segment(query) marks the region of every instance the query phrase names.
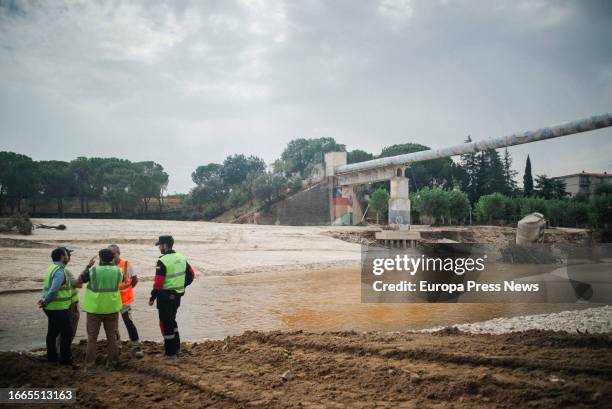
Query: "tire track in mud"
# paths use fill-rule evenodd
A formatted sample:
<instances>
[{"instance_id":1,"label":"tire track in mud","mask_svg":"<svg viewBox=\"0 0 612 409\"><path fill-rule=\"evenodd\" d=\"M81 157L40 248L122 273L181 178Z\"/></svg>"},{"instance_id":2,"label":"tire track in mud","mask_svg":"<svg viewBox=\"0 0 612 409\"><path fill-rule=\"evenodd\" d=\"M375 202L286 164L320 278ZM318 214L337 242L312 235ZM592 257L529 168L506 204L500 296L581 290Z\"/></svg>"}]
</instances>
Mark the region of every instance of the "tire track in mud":
<instances>
[{"instance_id":1,"label":"tire track in mud","mask_svg":"<svg viewBox=\"0 0 612 409\"><path fill-rule=\"evenodd\" d=\"M127 362L122 364L121 368L148 378L152 375L181 385L187 388L191 388L199 393L203 393L214 402L225 402L234 405L245 405L249 401L243 401L235 397L209 387L203 385L201 381L199 382L184 375L179 374L174 371L168 371L169 367L165 365L161 368L149 365L146 366L133 364ZM183 369L190 368L181 362L177 361ZM192 368L200 368L192 366ZM148 363L152 361L145 361Z\"/></svg>"},{"instance_id":2,"label":"tire track in mud","mask_svg":"<svg viewBox=\"0 0 612 409\"><path fill-rule=\"evenodd\" d=\"M595 376L605 379L612 379L612 366L589 367L570 366L542 360L525 359L517 357L510 358L486 356L475 354L466 355L449 353L422 348L408 348L404 346L386 346L382 348L372 347L362 340L359 345L347 344L338 345L332 342L320 343L308 339L303 342L280 338L271 333L253 337L259 342L272 344L288 348L299 348L305 350L333 353L346 353L359 356L374 355L384 358L399 360L415 360L439 363L451 363L459 365L493 367L502 367L510 369L539 370L550 372L563 372L571 374L582 374Z\"/></svg>"},{"instance_id":3,"label":"tire track in mud","mask_svg":"<svg viewBox=\"0 0 612 409\"><path fill-rule=\"evenodd\" d=\"M330 405L334 403L329 396L340 397L347 391L360 391L364 397L349 396L354 400L365 399L369 396L385 397L390 400L394 395L402 401L419 399L432 400L443 398L451 400L457 398L470 400L472 395L485 394L490 402L522 404L527 400L540 400L552 394L561 395L570 388L575 397L589 397L596 393L596 389L583 387L569 383L553 387L548 383L530 379L528 383L524 377L504 368L506 373L493 375L475 370L466 371L465 367L452 364L427 363L417 364L408 361L406 366L398 362L394 364L384 357L374 356L362 357L344 353L332 354L316 351L300 351L292 353L284 348L269 344L260 344L252 340L243 340L246 342L237 342L221 356L215 355L216 360L235 360L239 365L242 373L237 376L253 385L250 393L265 394L276 381L277 385L281 373L289 367L299 378L300 388L309 389L309 404ZM254 371L269 361L269 356L281 356L270 360L279 362L275 368L254 380L244 378L244 371ZM266 401L266 405L270 407L280 403L273 401ZM188 370L194 367L181 365L183 369ZM396 390L402 390L402 394L398 395ZM448 373L440 376L441 370ZM433 385L442 384L442 388ZM410 370L405 368L411 364Z\"/></svg>"},{"instance_id":4,"label":"tire track in mud","mask_svg":"<svg viewBox=\"0 0 612 409\"><path fill-rule=\"evenodd\" d=\"M258 407L267 408L308 406L327 407L391 406L432 407L453 404L456 408L593 406L601 407L612 400L612 384L608 377L581 372L566 376L546 365L546 359L558 366L554 360L563 358L568 368L578 367L581 359L600 370L612 368L610 350L605 337L539 335L530 337L411 334L391 335L344 333L271 333L247 332L241 336L198 343L184 343L182 356L176 361L162 358L163 345L144 340L145 359L131 359L129 343L122 343L121 366L111 372L99 365L91 375L46 365L41 357L3 352L0 357L9 368L0 375L1 385L59 385L77 387L78 407L120 409L131 407ZM483 359L520 357L522 362L532 358L540 369L501 365L487 365L449 362L446 356L458 348L465 354L472 353ZM425 350L432 354L424 359L407 359L397 353L413 352ZM104 359L105 342L99 342L100 364ZM75 352L84 353L84 344L75 347ZM284 380L280 379L285 371L292 373ZM567 353L574 353L576 357L566 358ZM444 352L434 356L432 352Z\"/></svg>"},{"instance_id":5,"label":"tire track in mud","mask_svg":"<svg viewBox=\"0 0 612 409\"><path fill-rule=\"evenodd\" d=\"M300 374L300 383L310 382L314 385L322 385L329 377L336 383L343 381L342 388L334 388L334 394L339 394L338 389L361 390L372 396L392 396L397 390L405 389L402 398L433 400L440 397L448 399L460 398L469 400L471 395L486 394L488 400L499 404L506 403L523 404L526 399L539 400L551 394L561 395L570 388L575 397L588 397L598 392L596 388L585 388L570 383L551 388L550 384L539 382L535 379L526 380L524 376L514 374L512 370L504 368L506 373L493 375L472 370L466 372L466 368L461 365L433 363L417 364L407 361L408 365L392 364L386 357L376 356L363 357L339 352L331 355L321 351L307 351L301 356L291 353L291 361L289 365L295 372ZM318 402L334 403L324 395L317 395ZM265 351L251 349L254 356L261 356ZM444 384L443 389L432 386L437 384ZM500 391L504 392L503 396L497 397ZM440 370L448 373L440 376ZM370 378L365 385L363 380ZM329 389L321 391L327 393ZM361 380L355 383L354 379Z\"/></svg>"}]
</instances>

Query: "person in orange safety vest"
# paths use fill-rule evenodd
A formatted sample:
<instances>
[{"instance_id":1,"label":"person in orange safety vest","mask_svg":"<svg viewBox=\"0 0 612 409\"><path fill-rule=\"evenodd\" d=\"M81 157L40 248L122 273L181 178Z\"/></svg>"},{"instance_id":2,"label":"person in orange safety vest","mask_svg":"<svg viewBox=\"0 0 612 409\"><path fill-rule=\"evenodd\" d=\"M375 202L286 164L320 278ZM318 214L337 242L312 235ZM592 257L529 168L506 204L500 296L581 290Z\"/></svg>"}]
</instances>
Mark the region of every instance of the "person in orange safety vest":
<instances>
[{"instance_id":1,"label":"person in orange safety vest","mask_svg":"<svg viewBox=\"0 0 612 409\"><path fill-rule=\"evenodd\" d=\"M132 305L134 301L134 288L138 282L138 278L130 261L121 258L119 248L116 244L112 244L108 247L113 253L114 263L118 266L122 273L124 278L119 286L122 305L120 313L129 335L130 340L133 345L133 355L141 359L144 356L137 329L132 319Z\"/></svg>"}]
</instances>

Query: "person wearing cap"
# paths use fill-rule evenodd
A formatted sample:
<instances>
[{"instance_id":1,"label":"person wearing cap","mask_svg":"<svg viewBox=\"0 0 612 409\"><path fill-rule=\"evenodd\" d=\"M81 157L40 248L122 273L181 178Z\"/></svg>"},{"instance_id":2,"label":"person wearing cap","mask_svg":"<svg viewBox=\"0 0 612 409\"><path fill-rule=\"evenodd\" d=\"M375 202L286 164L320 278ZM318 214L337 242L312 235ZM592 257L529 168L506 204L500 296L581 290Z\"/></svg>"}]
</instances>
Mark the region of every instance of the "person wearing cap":
<instances>
[{"instance_id":1,"label":"person wearing cap","mask_svg":"<svg viewBox=\"0 0 612 409\"><path fill-rule=\"evenodd\" d=\"M79 278L79 282L87 284L83 305L83 309L87 314L87 321L86 326L88 335L86 353L86 370L94 366L96 355L96 344L101 324L103 324L107 341L108 366L114 367L118 362L119 355L118 346L118 314L122 307L119 289L119 285L123 279L121 271L113 262L113 254L110 249L106 248L99 251L99 265L93 266L82 273Z\"/></svg>"},{"instance_id":2,"label":"person wearing cap","mask_svg":"<svg viewBox=\"0 0 612 409\"><path fill-rule=\"evenodd\" d=\"M69 316L71 324L72 330L71 342L73 341L76 335L78 324L80 318L79 305L78 307L79 297L78 289L83 285L81 284L77 284L78 282L77 278L72 274L65 265L64 270L67 275L72 287L71 290L72 295L71 298L71 304L69 310ZM66 252L68 257L67 260L67 265L71 260L71 254L74 253L74 250L66 247L62 247ZM61 344L61 336L58 335L56 339L56 346L59 351Z\"/></svg>"},{"instance_id":3,"label":"person wearing cap","mask_svg":"<svg viewBox=\"0 0 612 409\"><path fill-rule=\"evenodd\" d=\"M138 278L131 262L125 259L121 258L121 254L119 246L115 244L111 244L108 248L113 252L113 261L115 265L119 267L123 274L123 279L120 285L120 294L122 303L122 307L120 314L128 332L128 335L133 346L132 352L135 357L142 358L144 354L139 338L138 332L132 318L131 310L134 299L134 293L133 288L138 284Z\"/></svg>"},{"instance_id":4,"label":"person wearing cap","mask_svg":"<svg viewBox=\"0 0 612 409\"><path fill-rule=\"evenodd\" d=\"M157 261L154 285L148 305L153 305L156 299L161 331L164 339L165 355L170 358L176 358L180 350L180 338L176 316L186 286L190 285L194 279L195 273L182 254L173 251L174 239L169 235L164 235L159 237L156 244L162 254Z\"/></svg>"},{"instance_id":5,"label":"person wearing cap","mask_svg":"<svg viewBox=\"0 0 612 409\"><path fill-rule=\"evenodd\" d=\"M51 252L52 263L48 268L44 277L44 285L41 297L38 302L39 307L43 309L48 318L48 327L46 339L47 359L50 363L58 363L61 365L69 365L76 369L77 365L73 361L71 350L72 335L73 331L70 316L70 307L72 303L72 289L76 283L71 282L66 270L66 266L70 260L69 251L63 247L58 247ZM59 358L57 352L56 341L59 334L60 339Z\"/></svg>"}]
</instances>

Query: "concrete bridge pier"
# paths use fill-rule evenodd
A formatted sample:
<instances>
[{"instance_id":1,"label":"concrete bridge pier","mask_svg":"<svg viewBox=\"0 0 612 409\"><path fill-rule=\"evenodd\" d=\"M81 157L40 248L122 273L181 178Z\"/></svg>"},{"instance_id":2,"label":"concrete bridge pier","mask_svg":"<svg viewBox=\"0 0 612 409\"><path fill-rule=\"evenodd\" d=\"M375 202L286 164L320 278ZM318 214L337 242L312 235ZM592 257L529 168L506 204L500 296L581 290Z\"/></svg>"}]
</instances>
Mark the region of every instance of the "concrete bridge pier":
<instances>
[{"instance_id":1,"label":"concrete bridge pier","mask_svg":"<svg viewBox=\"0 0 612 409\"><path fill-rule=\"evenodd\" d=\"M398 168L396 175L390 179L390 193L388 211L388 221L389 225L393 225L398 227L401 229L407 229L410 224L410 211L409 188L409 179L403 175L405 170L406 169Z\"/></svg>"},{"instance_id":2,"label":"concrete bridge pier","mask_svg":"<svg viewBox=\"0 0 612 409\"><path fill-rule=\"evenodd\" d=\"M332 225L351 225L356 224L360 221L362 214L357 200L354 193L352 184L342 185L336 185L334 177L334 168L341 165L346 165L347 161L347 152L329 152L324 155L325 170L325 174L328 178L330 192L329 196L330 200L330 217Z\"/></svg>"}]
</instances>

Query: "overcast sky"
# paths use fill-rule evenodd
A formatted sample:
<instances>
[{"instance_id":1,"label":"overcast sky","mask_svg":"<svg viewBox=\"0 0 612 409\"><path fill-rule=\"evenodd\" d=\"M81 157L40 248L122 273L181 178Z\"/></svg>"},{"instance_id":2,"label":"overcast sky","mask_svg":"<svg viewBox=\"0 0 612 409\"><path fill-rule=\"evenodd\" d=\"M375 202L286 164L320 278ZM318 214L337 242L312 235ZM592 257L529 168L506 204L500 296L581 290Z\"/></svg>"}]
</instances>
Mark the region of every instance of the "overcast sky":
<instances>
[{"instance_id":1,"label":"overcast sky","mask_svg":"<svg viewBox=\"0 0 612 409\"><path fill-rule=\"evenodd\" d=\"M461 143L469 133L476 140L612 111L612 1L467 1L405 0L357 1L261 0L104 2L22 1L0 0L0 149L21 152L35 159L70 160L78 156L117 156L135 161L152 160L161 163L170 175L169 192L187 192L192 185L190 174L198 165L221 161L231 153L260 155L268 164L278 157L289 139L331 136L351 150L358 148L378 153L383 146L414 141L435 148ZM580 171L612 171L612 130L608 129L510 148L521 178L527 152L531 154L534 174L560 175Z\"/></svg>"}]
</instances>

